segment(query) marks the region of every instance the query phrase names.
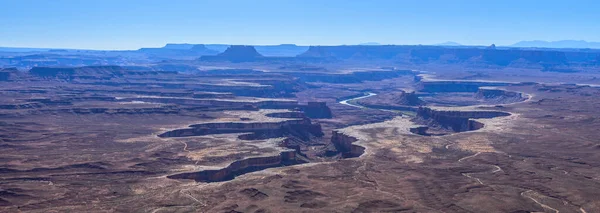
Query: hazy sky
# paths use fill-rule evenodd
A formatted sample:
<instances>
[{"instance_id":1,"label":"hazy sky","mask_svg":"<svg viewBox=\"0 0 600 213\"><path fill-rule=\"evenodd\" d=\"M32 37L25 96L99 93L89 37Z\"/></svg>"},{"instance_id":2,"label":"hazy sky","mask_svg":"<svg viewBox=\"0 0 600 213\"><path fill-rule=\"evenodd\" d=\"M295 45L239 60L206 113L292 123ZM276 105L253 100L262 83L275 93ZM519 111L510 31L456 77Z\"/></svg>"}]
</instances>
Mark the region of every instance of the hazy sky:
<instances>
[{"instance_id":1,"label":"hazy sky","mask_svg":"<svg viewBox=\"0 0 600 213\"><path fill-rule=\"evenodd\" d=\"M111 49L136 49L142 47L157 47L169 43L275 44L286 43L323 45L356 44L366 42L377 42L385 44L431 44L453 41L464 44L507 45L522 40L557 40L570 39L600 41L600 1L594 0L423 0L199 0L0 0L0 46L21 47L45 47Z\"/></svg>"}]
</instances>

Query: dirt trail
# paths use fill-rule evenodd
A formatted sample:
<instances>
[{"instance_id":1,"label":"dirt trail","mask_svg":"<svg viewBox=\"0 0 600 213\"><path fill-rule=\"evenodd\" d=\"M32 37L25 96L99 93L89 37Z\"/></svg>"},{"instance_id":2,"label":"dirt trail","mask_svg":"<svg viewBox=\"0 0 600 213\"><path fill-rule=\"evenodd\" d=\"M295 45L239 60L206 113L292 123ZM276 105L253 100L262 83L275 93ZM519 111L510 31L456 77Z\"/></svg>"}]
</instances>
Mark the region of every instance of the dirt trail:
<instances>
[{"instance_id":1,"label":"dirt trail","mask_svg":"<svg viewBox=\"0 0 600 213\"><path fill-rule=\"evenodd\" d=\"M537 193L532 191L533 190L529 190L524 192L523 193L522 191L521 196L523 196L530 199L544 208L550 210L554 211L555 213L559 213L559 210L553 208L540 202L534 198L530 196L526 195L526 193L530 192Z\"/></svg>"}]
</instances>

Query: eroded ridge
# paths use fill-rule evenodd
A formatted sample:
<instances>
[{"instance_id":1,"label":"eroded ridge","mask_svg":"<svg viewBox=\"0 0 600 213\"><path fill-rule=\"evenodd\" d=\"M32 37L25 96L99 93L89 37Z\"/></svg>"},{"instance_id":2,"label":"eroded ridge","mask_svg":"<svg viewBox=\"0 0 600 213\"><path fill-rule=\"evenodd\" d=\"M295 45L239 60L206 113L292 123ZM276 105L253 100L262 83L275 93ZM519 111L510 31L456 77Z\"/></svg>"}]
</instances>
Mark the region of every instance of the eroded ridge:
<instances>
[{"instance_id":1,"label":"eroded ridge","mask_svg":"<svg viewBox=\"0 0 600 213\"><path fill-rule=\"evenodd\" d=\"M417 116L412 120L416 123L425 125L425 126L412 129L410 130L414 133L422 135L443 134L451 132L464 132L477 130L482 128L486 125L477 119L489 119L499 117L510 116L510 113L500 111L482 110L462 110L458 108L454 109L450 108L440 108L420 107L417 111ZM427 133L432 130L438 133Z\"/></svg>"},{"instance_id":2,"label":"eroded ridge","mask_svg":"<svg viewBox=\"0 0 600 213\"><path fill-rule=\"evenodd\" d=\"M199 124L190 125L189 128L171 130L160 134L159 137L183 137L198 136L216 134L239 133L251 133L256 138L274 138L283 136L287 134L294 134L299 137L304 139L308 139L308 133L317 136L322 136L321 128L319 124L313 124L309 118L305 116L303 112L283 110L259 110L259 111L243 113L239 121L208 122ZM252 136L244 135L239 138L250 139ZM228 112L231 114L241 114L237 112ZM295 129L300 131L291 131Z\"/></svg>"},{"instance_id":3,"label":"eroded ridge","mask_svg":"<svg viewBox=\"0 0 600 213\"><path fill-rule=\"evenodd\" d=\"M228 166L224 168L215 170L204 170L197 172L182 173L168 176L168 178L177 179L191 179L200 182L219 182L232 180L237 176L248 173L265 169L298 164L305 163L307 162L297 157L295 150L281 152L278 156L255 157L243 159L232 163Z\"/></svg>"},{"instance_id":4,"label":"eroded ridge","mask_svg":"<svg viewBox=\"0 0 600 213\"><path fill-rule=\"evenodd\" d=\"M277 110L258 110L260 111L248 112L231 111L226 113L240 117L238 121L226 121L214 122L208 121L204 123L190 125L190 128L171 130L159 135L159 137L168 138L174 137L175 138L220 134L245 133L237 135L238 139L245 140L266 140L281 139L272 143L273 148L281 150L278 155L272 155L244 158L233 162L227 166L219 169L206 169L201 171L181 173L167 176L168 178L177 179L190 179L200 182L218 182L231 180L240 175L264 169L305 163L309 161L301 152L297 143L302 141L307 142L316 138L323 136L320 124L313 124L309 118L301 111Z\"/></svg>"}]
</instances>

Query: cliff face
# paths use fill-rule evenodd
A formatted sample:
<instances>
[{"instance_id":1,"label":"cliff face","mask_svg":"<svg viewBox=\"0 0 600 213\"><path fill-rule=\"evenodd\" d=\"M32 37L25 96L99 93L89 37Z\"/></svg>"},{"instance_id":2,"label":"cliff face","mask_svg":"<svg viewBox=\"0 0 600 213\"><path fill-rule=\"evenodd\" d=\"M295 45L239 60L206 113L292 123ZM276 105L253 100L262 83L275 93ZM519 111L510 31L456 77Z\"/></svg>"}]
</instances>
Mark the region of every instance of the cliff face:
<instances>
[{"instance_id":1,"label":"cliff face","mask_svg":"<svg viewBox=\"0 0 600 213\"><path fill-rule=\"evenodd\" d=\"M419 87L420 91L425 92L478 92L479 88L485 86L504 86L509 85L508 83L496 82L472 82L466 81L462 82L458 81L419 81Z\"/></svg>"},{"instance_id":2,"label":"cliff face","mask_svg":"<svg viewBox=\"0 0 600 213\"><path fill-rule=\"evenodd\" d=\"M358 157L364 153L365 148L361 146L353 144L353 143L357 141L358 139L353 137L334 130L332 134L331 142L335 145L336 149L341 153L343 158L349 158Z\"/></svg>"},{"instance_id":3,"label":"cliff face","mask_svg":"<svg viewBox=\"0 0 600 213\"><path fill-rule=\"evenodd\" d=\"M157 97L137 97L133 98L123 98L119 100L124 101L138 101L158 103L172 104L187 105L195 107L208 107L215 108L219 107L236 109L243 108L250 106L253 108L274 109L292 109L300 105L295 101L279 101L275 100L271 101L269 100L253 102L245 101L244 100L236 101L235 99L231 100L223 99L225 100L213 99L194 99L182 97L171 97L167 98Z\"/></svg>"},{"instance_id":4,"label":"cliff face","mask_svg":"<svg viewBox=\"0 0 600 213\"><path fill-rule=\"evenodd\" d=\"M292 44L283 44L279 45L259 46L255 47L257 51L261 54L266 56L293 57L298 55L308 50L308 46L299 46Z\"/></svg>"},{"instance_id":5,"label":"cliff face","mask_svg":"<svg viewBox=\"0 0 600 213\"><path fill-rule=\"evenodd\" d=\"M415 63L429 63L434 62L451 64L456 63L479 64L483 64L499 66L506 66L523 65L522 61L526 65L554 65L565 64L570 62L577 63L591 63L600 53L577 53L566 51L547 50L513 49L480 48L472 47L452 47L430 46L398 46L394 45L372 46L312 46L304 53L297 57L312 58L328 58L340 60L367 59L394 60L400 60Z\"/></svg>"},{"instance_id":6,"label":"cliff face","mask_svg":"<svg viewBox=\"0 0 600 213\"><path fill-rule=\"evenodd\" d=\"M339 83L359 83L365 81L378 81L391 78L395 78L408 75L413 75L414 73L409 70L392 70L388 71L366 71L356 72L345 74L334 74L302 72L298 72L284 73L287 75L291 75L298 78L302 81L309 82L316 82Z\"/></svg>"},{"instance_id":7,"label":"cliff face","mask_svg":"<svg viewBox=\"0 0 600 213\"><path fill-rule=\"evenodd\" d=\"M240 175L247 173L264 169L297 164L305 162L296 157L296 153L293 151L287 151L282 153L278 156L273 156L250 158L237 161L222 169L216 170L206 170L197 172L185 173L167 176L168 178L175 179L192 179L198 182L217 182L231 180Z\"/></svg>"},{"instance_id":8,"label":"cliff face","mask_svg":"<svg viewBox=\"0 0 600 213\"><path fill-rule=\"evenodd\" d=\"M429 126L438 126L442 128L449 129L455 132L459 132L468 131L479 129L483 127L483 124L471 119L486 118L491 118L510 115L509 113L497 111L448 111L434 110L430 108L424 107L420 107L417 111L417 117L415 120L415 122L428 125Z\"/></svg>"},{"instance_id":9,"label":"cliff face","mask_svg":"<svg viewBox=\"0 0 600 213\"><path fill-rule=\"evenodd\" d=\"M29 73L32 75L40 77L50 77L67 79L71 79L72 77L75 73L75 69L73 68L57 68L39 67L35 67L31 69L30 68Z\"/></svg>"},{"instance_id":10,"label":"cliff face","mask_svg":"<svg viewBox=\"0 0 600 213\"><path fill-rule=\"evenodd\" d=\"M302 109L308 117L313 118L332 118L332 113L330 109L326 104L325 102L308 102L308 104L304 106L302 106Z\"/></svg>"},{"instance_id":11,"label":"cliff face","mask_svg":"<svg viewBox=\"0 0 600 213\"><path fill-rule=\"evenodd\" d=\"M394 92L382 93L377 95L357 100L358 104L367 107L385 109L389 109L410 110L416 106L420 106L425 103L413 92L408 93L401 91L403 92Z\"/></svg>"},{"instance_id":12,"label":"cliff face","mask_svg":"<svg viewBox=\"0 0 600 213\"><path fill-rule=\"evenodd\" d=\"M462 63L481 63L502 66L507 66L516 61L523 60L528 63L537 64L563 64L568 61L564 52L552 51L529 50L509 49L501 50L494 48L488 48L484 49L476 48L460 48L438 47L424 47L411 50L411 61L419 63L428 62Z\"/></svg>"},{"instance_id":13,"label":"cliff face","mask_svg":"<svg viewBox=\"0 0 600 213\"><path fill-rule=\"evenodd\" d=\"M192 46L190 49L190 51L197 53L212 54L216 53L216 51L208 49L205 45L201 44L199 44Z\"/></svg>"},{"instance_id":14,"label":"cliff face","mask_svg":"<svg viewBox=\"0 0 600 213\"><path fill-rule=\"evenodd\" d=\"M258 59L264 58L264 56L257 52L253 46L239 45L233 45L229 47L223 52L215 56L204 56L200 58L200 60L211 61L217 61L222 60L220 61L243 62L247 62L254 61Z\"/></svg>"},{"instance_id":15,"label":"cliff face","mask_svg":"<svg viewBox=\"0 0 600 213\"><path fill-rule=\"evenodd\" d=\"M480 87L475 97L477 98L486 100L487 103L498 104L503 104L519 102L526 100L526 98L522 96L523 95L519 92L509 91L501 89L494 88L490 88Z\"/></svg>"},{"instance_id":16,"label":"cliff face","mask_svg":"<svg viewBox=\"0 0 600 213\"><path fill-rule=\"evenodd\" d=\"M298 55L298 57L311 58L330 58L346 60L349 59L393 59L400 54L408 54L412 48L417 46L397 46L393 45L375 46L364 46L358 45L356 46L310 46L308 50L304 53Z\"/></svg>"},{"instance_id":17,"label":"cliff face","mask_svg":"<svg viewBox=\"0 0 600 213\"><path fill-rule=\"evenodd\" d=\"M414 127L409 129L410 132L415 134L422 135L426 135L426 136L430 134L427 133L427 129L428 131L429 127L424 126L420 126L418 127Z\"/></svg>"},{"instance_id":18,"label":"cliff face","mask_svg":"<svg viewBox=\"0 0 600 213\"><path fill-rule=\"evenodd\" d=\"M168 44L164 47L160 48L140 48L137 52L143 53L149 56L154 57L160 58L183 57L198 57L204 55L214 55L219 53L217 51L206 48L204 45L200 44L195 45L191 44Z\"/></svg>"},{"instance_id":19,"label":"cliff face","mask_svg":"<svg viewBox=\"0 0 600 213\"><path fill-rule=\"evenodd\" d=\"M502 66L506 66L517 60L522 59L530 63L541 64L547 65L548 64L566 64L567 60L566 56L564 52L552 51L530 50L509 50L484 50L481 57L484 62Z\"/></svg>"},{"instance_id":20,"label":"cliff face","mask_svg":"<svg viewBox=\"0 0 600 213\"><path fill-rule=\"evenodd\" d=\"M178 129L166 132L159 135L159 137L183 137L215 134L238 133L250 133L239 136L240 139L247 140L253 140L282 137L293 137L303 141L308 141L315 137L319 137L323 136L320 124L313 124L310 119L306 118L303 113L297 112L291 112L287 113L273 113L268 115L278 117L288 116L291 117L300 117L297 119L292 119L279 122L260 122L246 123L242 122L214 123L209 123L190 125L190 128Z\"/></svg>"},{"instance_id":21,"label":"cliff face","mask_svg":"<svg viewBox=\"0 0 600 213\"><path fill-rule=\"evenodd\" d=\"M79 79L105 79L118 78L122 77L126 75L146 75L169 74L174 74L177 72L163 71L140 71L128 70L122 67L118 66L85 66L81 67L67 67L63 68L59 67L34 67L28 71L33 76L44 78L53 78L66 80Z\"/></svg>"},{"instance_id":22,"label":"cliff face","mask_svg":"<svg viewBox=\"0 0 600 213\"><path fill-rule=\"evenodd\" d=\"M168 43L163 47L161 48L166 49L175 49L186 50L190 49L194 46L195 46L194 44L190 44L184 43L182 44Z\"/></svg>"},{"instance_id":23,"label":"cliff face","mask_svg":"<svg viewBox=\"0 0 600 213\"><path fill-rule=\"evenodd\" d=\"M38 109L30 111L29 113L34 114L41 113L39 114L54 113L63 113L86 114L128 114L132 115L149 114L177 114L181 110L175 107L170 107L159 107L137 108L80 108L58 109Z\"/></svg>"}]
</instances>

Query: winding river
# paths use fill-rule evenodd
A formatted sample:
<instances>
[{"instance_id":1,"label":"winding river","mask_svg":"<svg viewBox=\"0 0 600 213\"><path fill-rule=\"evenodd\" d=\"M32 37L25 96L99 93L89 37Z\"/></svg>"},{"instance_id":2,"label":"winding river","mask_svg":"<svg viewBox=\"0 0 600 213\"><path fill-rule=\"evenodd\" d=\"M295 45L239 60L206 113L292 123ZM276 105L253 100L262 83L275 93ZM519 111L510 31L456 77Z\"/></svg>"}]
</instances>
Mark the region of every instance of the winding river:
<instances>
[{"instance_id":1,"label":"winding river","mask_svg":"<svg viewBox=\"0 0 600 213\"><path fill-rule=\"evenodd\" d=\"M343 100L338 103L354 107L361 108L365 108L365 107L355 104L349 103L347 102L351 101L365 98L377 95L377 94L369 92L368 91L367 95L362 96L354 98Z\"/></svg>"}]
</instances>

